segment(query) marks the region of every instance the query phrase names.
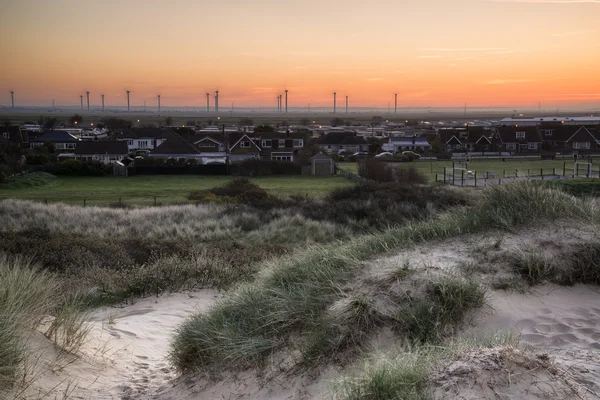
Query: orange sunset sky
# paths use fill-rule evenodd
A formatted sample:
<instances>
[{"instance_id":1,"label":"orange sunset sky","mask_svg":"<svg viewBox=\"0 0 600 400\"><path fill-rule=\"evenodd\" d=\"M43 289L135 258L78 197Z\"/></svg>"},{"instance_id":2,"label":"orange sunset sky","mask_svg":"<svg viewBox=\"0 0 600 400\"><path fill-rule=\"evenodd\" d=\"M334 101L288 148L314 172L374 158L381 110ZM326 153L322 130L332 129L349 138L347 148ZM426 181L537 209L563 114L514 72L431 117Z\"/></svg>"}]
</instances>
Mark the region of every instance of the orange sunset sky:
<instances>
[{"instance_id":1,"label":"orange sunset sky","mask_svg":"<svg viewBox=\"0 0 600 400\"><path fill-rule=\"evenodd\" d=\"M0 48L3 60L0 66L0 105L10 105L10 90L14 90L18 105L49 105L54 98L59 105L79 105L79 95L89 89L92 104L99 104L101 92L105 94L107 105L126 105L124 89L132 90L132 105L154 105L159 92L164 106L204 106L205 92L220 89L222 107L276 107L276 96L288 88L290 107L330 106L333 91L337 91L340 107L344 96L349 94L351 106L387 107L397 91L399 106L499 106L550 107L581 105L592 108L600 106L600 0L210 0L0 0Z\"/></svg>"}]
</instances>

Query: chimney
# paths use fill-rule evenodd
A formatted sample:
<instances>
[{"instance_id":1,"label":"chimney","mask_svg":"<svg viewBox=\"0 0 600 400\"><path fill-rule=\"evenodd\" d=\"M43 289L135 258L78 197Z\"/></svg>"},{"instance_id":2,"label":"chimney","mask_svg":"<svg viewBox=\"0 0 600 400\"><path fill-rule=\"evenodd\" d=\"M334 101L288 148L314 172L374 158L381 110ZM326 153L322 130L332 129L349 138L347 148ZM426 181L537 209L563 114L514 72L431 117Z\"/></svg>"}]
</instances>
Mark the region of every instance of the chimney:
<instances>
[{"instance_id":1,"label":"chimney","mask_svg":"<svg viewBox=\"0 0 600 400\"><path fill-rule=\"evenodd\" d=\"M333 93L334 97L333 108L333 113L336 113L336 96L337 96L336 92Z\"/></svg>"},{"instance_id":2,"label":"chimney","mask_svg":"<svg viewBox=\"0 0 600 400\"><path fill-rule=\"evenodd\" d=\"M285 113L288 113L288 91L286 88L285 93Z\"/></svg>"}]
</instances>

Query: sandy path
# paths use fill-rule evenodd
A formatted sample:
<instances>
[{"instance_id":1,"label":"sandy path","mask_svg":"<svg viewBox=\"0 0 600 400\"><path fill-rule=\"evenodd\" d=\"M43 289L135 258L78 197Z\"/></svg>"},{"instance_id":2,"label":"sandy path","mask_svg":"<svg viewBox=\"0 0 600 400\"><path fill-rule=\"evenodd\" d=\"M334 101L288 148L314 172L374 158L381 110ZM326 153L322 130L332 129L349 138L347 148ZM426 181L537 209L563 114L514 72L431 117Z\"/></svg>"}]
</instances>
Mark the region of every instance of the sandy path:
<instances>
[{"instance_id":1,"label":"sandy path","mask_svg":"<svg viewBox=\"0 0 600 400\"><path fill-rule=\"evenodd\" d=\"M592 285L576 285L572 287L560 287L552 285L534 287L526 294L500 292L493 292L488 299L489 308L480 313L475 322L475 326L466 331L465 335L484 335L499 331L511 331L520 335L520 343L530 346L538 352L546 353L568 368L578 382L600 394L600 287Z\"/></svg>"},{"instance_id":2,"label":"sandy path","mask_svg":"<svg viewBox=\"0 0 600 400\"><path fill-rule=\"evenodd\" d=\"M211 289L194 292L173 294L166 294L158 298L149 298L138 300L135 304L122 307L105 307L94 311L88 316L90 331L78 357L71 357L56 363L56 351L51 342L41 335L36 336L33 343L43 356L43 363L37 377L24 398L34 398L44 394L46 398L61 398L67 392L69 399L147 399L160 388L165 386L176 374L169 365L166 358L175 329L191 314L208 309L221 295Z\"/></svg>"}]
</instances>

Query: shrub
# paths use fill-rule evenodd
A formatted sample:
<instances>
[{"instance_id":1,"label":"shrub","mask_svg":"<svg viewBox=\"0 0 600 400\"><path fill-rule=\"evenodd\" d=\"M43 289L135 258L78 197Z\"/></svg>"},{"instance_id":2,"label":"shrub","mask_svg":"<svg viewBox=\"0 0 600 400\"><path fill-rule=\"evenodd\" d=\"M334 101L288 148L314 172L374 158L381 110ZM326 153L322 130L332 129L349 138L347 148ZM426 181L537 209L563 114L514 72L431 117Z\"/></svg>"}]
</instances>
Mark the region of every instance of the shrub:
<instances>
[{"instance_id":1,"label":"shrub","mask_svg":"<svg viewBox=\"0 0 600 400\"><path fill-rule=\"evenodd\" d=\"M223 186L215 187L210 189L191 192L187 197L188 200L192 200L204 202L217 200L217 202L234 203L239 203L262 209L269 209L281 205L282 201L276 197L269 194L257 185L251 182L246 178L235 178Z\"/></svg>"},{"instance_id":2,"label":"shrub","mask_svg":"<svg viewBox=\"0 0 600 400\"><path fill-rule=\"evenodd\" d=\"M393 167L393 165L380 160L372 159L366 159L358 163L358 173L361 177L378 182L394 182L408 184L426 184L427 180L426 176L416 169L412 168Z\"/></svg>"}]
</instances>

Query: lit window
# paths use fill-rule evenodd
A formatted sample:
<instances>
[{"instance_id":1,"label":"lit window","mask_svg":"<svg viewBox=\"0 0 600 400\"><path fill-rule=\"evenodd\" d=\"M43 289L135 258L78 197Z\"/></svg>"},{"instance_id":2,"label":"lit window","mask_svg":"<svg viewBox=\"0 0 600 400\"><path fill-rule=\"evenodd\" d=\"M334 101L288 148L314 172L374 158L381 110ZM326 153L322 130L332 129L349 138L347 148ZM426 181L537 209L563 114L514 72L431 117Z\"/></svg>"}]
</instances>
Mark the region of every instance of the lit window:
<instances>
[{"instance_id":1,"label":"lit window","mask_svg":"<svg viewBox=\"0 0 600 400\"><path fill-rule=\"evenodd\" d=\"M285 140L283 139L279 139L278 142L278 146L279 148L286 147L285 142Z\"/></svg>"},{"instance_id":2,"label":"lit window","mask_svg":"<svg viewBox=\"0 0 600 400\"><path fill-rule=\"evenodd\" d=\"M525 137L525 132L516 132L516 138L519 139L524 139Z\"/></svg>"}]
</instances>

